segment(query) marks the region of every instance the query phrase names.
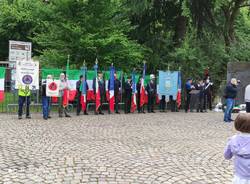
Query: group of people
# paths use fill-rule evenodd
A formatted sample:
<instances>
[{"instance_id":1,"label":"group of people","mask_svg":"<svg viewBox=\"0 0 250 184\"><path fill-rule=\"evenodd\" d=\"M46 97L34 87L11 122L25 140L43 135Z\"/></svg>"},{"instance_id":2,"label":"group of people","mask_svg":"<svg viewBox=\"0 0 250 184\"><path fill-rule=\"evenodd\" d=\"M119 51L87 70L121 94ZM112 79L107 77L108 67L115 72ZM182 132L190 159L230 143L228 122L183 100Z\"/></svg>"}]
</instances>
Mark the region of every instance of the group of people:
<instances>
[{"instance_id":1,"label":"group of people","mask_svg":"<svg viewBox=\"0 0 250 184\"><path fill-rule=\"evenodd\" d=\"M68 111L68 105L69 100L67 98L69 91L71 87L68 82L65 74L61 72L60 76L60 80L58 102L58 109L59 117L71 117ZM98 96L95 92L99 91L100 95L100 104L95 109L95 114L98 115L98 114L103 115L103 105L106 101L106 84L102 72L98 72L97 77L93 79L92 87L94 92L94 96ZM154 74L150 74L150 80L145 87L145 92L147 95L148 100L147 105L147 113L154 113L154 107L156 99L157 94L157 90L155 78ZM28 86L24 88L20 87L18 91L19 98L19 102L18 119L22 119L23 113L23 105L26 104L26 118L31 118L30 113L30 98L31 92ZM47 96L46 92L47 86L47 81L53 79L53 75L48 75L46 80L42 82L41 92L42 96L42 104L43 118L46 120L52 117L50 115L51 103L51 97ZM83 115L88 115L87 108L82 109L82 93L83 89L82 85L85 81L85 90L88 91L89 87L83 75L82 74L76 84L76 92L77 90L76 99L76 114L78 117L83 110ZM131 107L133 84L131 76L128 76L124 85L124 110L125 114L131 113ZM119 104L121 100L121 81L117 77L118 74L114 73L114 101L115 113L119 115ZM143 78L141 76L136 85L136 104L138 113L145 113L144 106L145 108L145 103L141 104L141 94ZM109 78L107 87L109 92L111 89L111 83ZM111 113L111 109L108 107L108 113ZM86 107L88 102L85 103ZM98 85L98 90L96 88Z\"/></svg>"},{"instance_id":2,"label":"group of people","mask_svg":"<svg viewBox=\"0 0 250 184\"><path fill-rule=\"evenodd\" d=\"M197 111L195 112L206 112L208 107L211 111L212 109L212 96L213 84L211 81L210 76L206 76L205 78L200 80L196 82L193 81L193 79L189 78L186 83L185 86L186 97L185 110L186 114L189 110L191 112L195 110Z\"/></svg>"}]
</instances>

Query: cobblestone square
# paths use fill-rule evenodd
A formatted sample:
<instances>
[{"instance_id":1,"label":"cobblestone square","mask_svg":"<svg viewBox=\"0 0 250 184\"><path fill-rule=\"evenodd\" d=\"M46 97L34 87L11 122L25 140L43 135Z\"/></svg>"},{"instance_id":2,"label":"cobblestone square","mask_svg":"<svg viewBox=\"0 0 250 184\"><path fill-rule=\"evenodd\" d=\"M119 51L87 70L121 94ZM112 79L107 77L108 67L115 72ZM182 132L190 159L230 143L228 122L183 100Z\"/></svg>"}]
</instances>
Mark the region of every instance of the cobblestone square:
<instances>
[{"instance_id":1,"label":"cobblestone square","mask_svg":"<svg viewBox=\"0 0 250 184\"><path fill-rule=\"evenodd\" d=\"M44 121L39 114L33 115L31 120L17 120L17 116L0 114L0 183L7 184L19 183L36 184L58 183L69 184L87 183L94 184L156 184L160 183L169 184L224 184L231 183L233 171L232 163L223 159L223 151L227 138L235 133L232 124L225 124L222 120L224 116L220 113L169 113L117 115L82 116L59 119L56 114L49 121Z\"/></svg>"}]
</instances>

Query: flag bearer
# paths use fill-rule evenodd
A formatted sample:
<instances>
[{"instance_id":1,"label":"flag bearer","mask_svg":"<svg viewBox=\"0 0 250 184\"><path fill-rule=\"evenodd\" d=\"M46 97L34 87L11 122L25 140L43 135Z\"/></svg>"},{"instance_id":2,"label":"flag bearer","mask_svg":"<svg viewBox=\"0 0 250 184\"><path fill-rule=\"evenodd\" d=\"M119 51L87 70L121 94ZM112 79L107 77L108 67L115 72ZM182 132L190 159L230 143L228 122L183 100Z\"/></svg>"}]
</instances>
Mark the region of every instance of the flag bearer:
<instances>
[{"instance_id":1,"label":"flag bearer","mask_svg":"<svg viewBox=\"0 0 250 184\"><path fill-rule=\"evenodd\" d=\"M97 115L99 114L104 115L104 113L102 111L102 103L104 102L106 93L105 86L105 82L103 78L103 73L99 72L98 74L97 81L98 89L96 89L96 78L94 78L93 83L93 89L96 96L97 96L97 93L101 94L100 95L100 99L98 103L100 103L95 105L100 107L96 108L96 110L95 114Z\"/></svg>"},{"instance_id":2,"label":"flag bearer","mask_svg":"<svg viewBox=\"0 0 250 184\"><path fill-rule=\"evenodd\" d=\"M132 81L130 75L127 79L126 83L125 84L125 109L124 107L125 114L130 113L131 106L132 92Z\"/></svg>"},{"instance_id":3,"label":"flag bearer","mask_svg":"<svg viewBox=\"0 0 250 184\"><path fill-rule=\"evenodd\" d=\"M146 88L148 96L148 113L154 113L154 106L156 94L156 87L155 76L156 75L152 74L150 75L150 79L149 83L148 83Z\"/></svg>"},{"instance_id":4,"label":"flag bearer","mask_svg":"<svg viewBox=\"0 0 250 184\"><path fill-rule=\"evenodd\" d=\"M82 102L83 104L82 99L82 94L83 86L84 78L82 74L79 79L79 82L78 80L76 84L77 94L77 116L79 116L82 109ZM85 107L84 114L84 115L88 115L86 108ZM88 86L86 82L86 91L88 90Z\"/></svg>"},{"instance_id":5,"label":"flag bearer","mask_svg":"<svg viewBox=\"0 0 250 184\"><path fill-rule=\"evenodd\" d=\"M59 117L63 117L63 112L65 115L65 117L71 117L68 113L67 107L68 105L69 89L68 83L67 82L66 77L64 73L62 73L60 74L60 78L59 95Z\"/></svg>"}]
</instances>

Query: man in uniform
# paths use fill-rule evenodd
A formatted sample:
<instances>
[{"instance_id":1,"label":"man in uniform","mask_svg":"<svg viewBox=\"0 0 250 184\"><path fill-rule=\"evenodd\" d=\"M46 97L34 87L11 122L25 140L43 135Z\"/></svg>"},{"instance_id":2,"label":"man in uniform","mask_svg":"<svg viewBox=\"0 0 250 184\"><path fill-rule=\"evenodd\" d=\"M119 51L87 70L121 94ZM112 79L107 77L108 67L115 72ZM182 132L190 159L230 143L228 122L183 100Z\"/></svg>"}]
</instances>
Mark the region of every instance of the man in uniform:
<instances>
[{"instance_id":1,"label":"man in uniform","mask_svg":"<svg viewBox=\"0 0 250 184\"><path fill-rule=\"evenodd\" d=\"M103 115L105 114L102 112L102 103L104 102L106 93L105 86L105 82L103 78L103 73L99 72L98 75L98 85L99 87L101 100L100 101L100 106L98 110L98 111L95 112L96 115L100 114ZM96 93L96 78L94 78L93 81L93 88L95 95Z\"/></svg>"},{"instance_id":2,"label":"man in uniform","mask_svg":"<svg viewBox=\"0 0 250 184\"><path fill-rule=\"evenodd\" d=\"M140 103L141 94L140 91L141 93L141 88L142 76L140 76L138 81L136 85L137 95L136 99L137 97L137 107L138 113L145 113L144 110L144 104L141 108Z\"/></svg>"},{"instance_id":3,"label":"man in uniform","mask_svg":"<svg viewBox=\"0 0 250 184\"><path fill-rule=\"evenodd\" d=\"M148 96L148 113L154 113L154 106L156 95L156 88L155 75L153 74L150 75L150 80L148 84L147 85L146 89Z\"/></svg>"},{"instance_id":4,"label":"man in uniform","mask_svg":"<svg viewBox=\"0 0 250 184\"><path fill-rule=\"evenodd\" d=\"M18 97L19 95L18 104L18 119L22 119L23 109L24 102L26 105L26 118L29 119L31 118L30 113L30 98L31 92L28 85L26 86L20 86L18 90Z\"/></svg>"},{"instance_id":5,"label":"man in uniform","mask_svg":"<svg viewBox=\"0 0 250 184\"><path fill-rule=\"evenodd\" d=\"M193 88L194 90L193 81L191 78L189 78L186 83L185 86L186 93L186 97L185 112L187 113L190 107L190 102L191 96L190 92L192 91Z\"/></svg>"},{"instance_id":6,"label":"man in uniform","mask_svg":"<svg viewBox=\"0 0 250 184\"><path fill-rule=\"evenodd\" d=\"M125 83L125 88L124 86L125 90L125 109L124 107L125 114L130 113L131 106L132 90L132 81L130 75L127 79L127 81Z\"/></svg>"}]
</instances>

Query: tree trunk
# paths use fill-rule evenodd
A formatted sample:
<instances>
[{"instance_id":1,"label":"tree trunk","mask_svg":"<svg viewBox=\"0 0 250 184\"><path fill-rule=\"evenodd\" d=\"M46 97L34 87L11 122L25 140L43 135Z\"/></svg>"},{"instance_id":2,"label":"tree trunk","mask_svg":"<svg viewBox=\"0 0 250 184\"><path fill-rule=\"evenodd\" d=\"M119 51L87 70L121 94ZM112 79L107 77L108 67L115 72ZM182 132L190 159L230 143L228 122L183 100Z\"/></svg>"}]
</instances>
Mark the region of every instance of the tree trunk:
<instances>
[{"instance_id":1,"label":"tree trunk","mask_svg":"<svg viewBox=\"0 0 250 184\"><path fill-rule=\"evenodd\" d=\"M180 45L184 39L187 31L187 17L180 15L176 18L175 34L174 37L174 41L176 46L180 46Z\"/></svg>"}]
</instances>

